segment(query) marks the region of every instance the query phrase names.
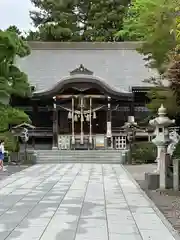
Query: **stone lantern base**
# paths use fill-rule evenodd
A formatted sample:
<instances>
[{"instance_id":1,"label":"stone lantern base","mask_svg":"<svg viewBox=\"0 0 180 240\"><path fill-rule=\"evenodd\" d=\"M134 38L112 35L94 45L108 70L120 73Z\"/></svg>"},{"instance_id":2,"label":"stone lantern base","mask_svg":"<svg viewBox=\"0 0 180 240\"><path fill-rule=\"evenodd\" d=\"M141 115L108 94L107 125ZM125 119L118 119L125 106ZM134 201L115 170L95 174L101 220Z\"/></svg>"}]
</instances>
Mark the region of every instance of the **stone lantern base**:
<instances>
[{"instance_id":1,"label":"stone lantern base","mask_svg":"<svg viewBox=\"0 0 180 240\"><path fill-rule=\"evenodd\" d=\"M173 177L171 172L170 171L170 164L171 162L170 155L165 153L162 153L160 159L160 163L161 167L160 168L160 172L145 173L145 180L147 188L151 190L162 189L169 189L173 187Z\"/></svg>"},{"instance_id":2,"label":"stone lantern base","mask_svg":"<svg viewBox=\"0 0 180 240\"><path fill-rule=\"evenodd\" d=\"M152 173L145 173L145 179L146 185L149 190L154 190L159 189L159 185L160 185L159 183L160 179L160 175L158 173L154 172Z\"/></svg>"}]
</instances>

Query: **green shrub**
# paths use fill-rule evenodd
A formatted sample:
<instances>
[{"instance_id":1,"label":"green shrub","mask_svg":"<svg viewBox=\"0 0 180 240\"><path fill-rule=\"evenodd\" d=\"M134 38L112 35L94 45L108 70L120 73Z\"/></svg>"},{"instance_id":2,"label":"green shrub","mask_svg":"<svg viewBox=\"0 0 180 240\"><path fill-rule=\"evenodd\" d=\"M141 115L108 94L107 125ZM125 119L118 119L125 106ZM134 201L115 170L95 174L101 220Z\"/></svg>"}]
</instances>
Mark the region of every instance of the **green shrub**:
<instances>
[{"instance_id":1,"label":"green shrub","mask_svg":"<svg viewBox=\"0 0 180 240\"><path fill-rule=\"evenodd\" d=\"M157 148L153 143L149 142L137 142L132 145L132 152L131 154L132 158L132 162L138 164L148 163L152 163L155 162L157 154Z\"/></svg>"},{"instance_id":2,"label":"green shrub","mask_svg":"<svg viewBox=\"0 0 180 240\"><path fill-rule=\"evenodd\" d=\"M3 132L5 133L0 133L0 140L4 140L5 144L5 151L11 152L15 152L17 148L17 138L13 136L14 135L10 132Z\"/></svg>"},{"instance_id":3,"label":"green shrub","mask_svg":"<svg viewBox=\"0 0 180 240\"><path fill-rule=\"evenodd\" d=\"M4 162L6 162L6 164L9 160L9 156L8 152L5 152L4 155Z\"/></svg>"}]
</instances>

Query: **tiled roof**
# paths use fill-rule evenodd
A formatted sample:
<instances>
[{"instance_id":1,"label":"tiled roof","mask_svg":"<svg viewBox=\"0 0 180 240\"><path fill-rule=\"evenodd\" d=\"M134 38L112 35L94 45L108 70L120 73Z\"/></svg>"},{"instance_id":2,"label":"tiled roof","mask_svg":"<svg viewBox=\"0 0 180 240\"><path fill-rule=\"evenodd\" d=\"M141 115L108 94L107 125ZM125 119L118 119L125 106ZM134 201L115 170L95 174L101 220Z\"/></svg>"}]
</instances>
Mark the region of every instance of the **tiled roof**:
<instances>
[{"instance_id":1,"label":"tiled roof","mask_svg":"<svg viewBox=\"0 0 180 240\"><path fill-rule=\"evenodd\" d=\"M31 55L23 59L18 59L17 64L22 70L28 74L30 83L35 86L37 91L42 91L50 89L60 81L71 74L70 72L83 64L85 68L90 70L99 78L103 79L103 81L118 91L128 91L133 86L149 86L143 80L156 75L156 73L145 67L145 62L140 54L137 53L136 49L140 43L129 42L101 43L88 43L82 42L72 43L57 42L53 43L43 42L28 42L32 50Z\"/></svg>"}]
</instances>

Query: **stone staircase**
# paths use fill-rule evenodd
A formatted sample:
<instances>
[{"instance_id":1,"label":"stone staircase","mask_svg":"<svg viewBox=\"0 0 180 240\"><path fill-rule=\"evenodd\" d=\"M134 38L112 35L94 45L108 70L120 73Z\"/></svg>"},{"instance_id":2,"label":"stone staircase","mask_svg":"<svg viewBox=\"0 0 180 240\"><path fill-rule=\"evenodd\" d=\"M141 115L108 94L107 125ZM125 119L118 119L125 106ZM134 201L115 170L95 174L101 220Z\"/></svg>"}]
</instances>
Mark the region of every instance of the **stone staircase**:
<instances>
[{"instance_id":1,"label":"stone staircase","mask_svg":"<svg viewBox=\"0 0 180 240\"><path fill-rule=\"evenodd\" d=\"M104 163L111 164L123 164L126 160L126 151L120 150L38 150L36 151L37 157L37 164L44 164L51 163L55 164L60 163L100 163L106 164Z\"/></svg>"}]
</instances>

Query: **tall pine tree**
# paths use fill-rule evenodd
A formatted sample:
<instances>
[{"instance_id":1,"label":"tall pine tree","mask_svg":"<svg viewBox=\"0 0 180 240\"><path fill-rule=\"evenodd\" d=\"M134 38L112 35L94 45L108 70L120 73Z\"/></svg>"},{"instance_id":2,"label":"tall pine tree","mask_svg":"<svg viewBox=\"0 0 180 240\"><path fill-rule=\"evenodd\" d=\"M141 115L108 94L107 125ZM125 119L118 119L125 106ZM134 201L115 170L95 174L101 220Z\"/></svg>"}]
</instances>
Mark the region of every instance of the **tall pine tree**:
<instances>
[{"instance_id":1,"label":"tall pine tree","mask_svg":"<svg viewBox=\"0 0 180 240\"><path fill-rule=\"evenodd\" d=\"M129 1L129 0L94 0L91 1L87 0L83 0L85 1L80 1L81 3L78 7L78 22L81 22L82 30L83 34L82 35L82 40L91 41L115 41L115 40L119 41L120 39L121 38L115 39L115 35L118 29L122 29L123 23L123 18L125 14Z\"/></svg>"},{"instance_id":2,"label":"tall pine tree","mask_svg":"<svg viewBox=\"0 0 180 240\"><path fill-rule=\"evenodd\" d=\"M31 1L34 5L34 6L38 8L38 11L31 11L30 15L35 27L38 27L38 31L33 35L31 31L30 36L36 36L37 40L52 41L67 41L71 40L72 36L77 30L77 17L75 11L75 7L74 0L61 1L53 0L52 1L46 0L31 0Z\"/></svg>"},{"instance_id":3,"label":"tall pine tree","mask_svg":"<svg viewBox=\"0 0 180 240\"><path fill-rule=\"evenodd\" d=\"M28 40L58 41L113 41L115 40L114 34L120 29L122 29L123 18L128 5L130 0L72 0L30 0L38 10L30 13L32 21L33 19L34 26L39 29L34 33L30 32L28 36ZM121 38L116 38L117 42Z\"/></svg>"}]
</instances>

